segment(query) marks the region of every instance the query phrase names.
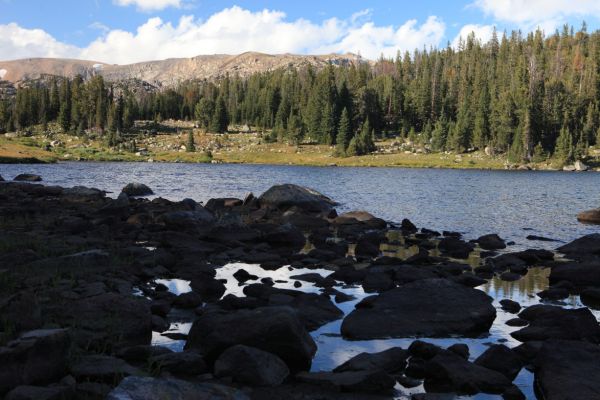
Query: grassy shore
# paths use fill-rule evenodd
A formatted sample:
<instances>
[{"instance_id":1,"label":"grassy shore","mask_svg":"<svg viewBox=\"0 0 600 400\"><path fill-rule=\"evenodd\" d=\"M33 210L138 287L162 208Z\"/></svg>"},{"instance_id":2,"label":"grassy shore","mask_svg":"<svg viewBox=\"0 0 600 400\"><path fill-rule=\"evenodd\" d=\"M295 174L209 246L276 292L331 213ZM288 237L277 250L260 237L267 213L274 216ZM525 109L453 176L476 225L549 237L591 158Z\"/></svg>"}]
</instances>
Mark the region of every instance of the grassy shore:
<instances>
[{"instance_id":1,"label":"grassy shore","mask_svg":"<svg viewBox=\"0 0 600 400\"><path fill-rule=\"evenodd\" d=\"M186 151L187 136L185 132L173 134L161 134L150 137L140 137L136 139L137 147L135 151L107 147L103 141L77 137L72 135L56 134L50 139L41 135L8 138L0 134L0 163L15 163L77 161L176 162L203 163L211 162L220 163L274 164L285 165L382 167L428 168L471 169L496 169L517 168L518 165L508 163L505 155L489 156L480 151L465 154L443 153L430 153L398 149L397 140L391 139L377 142L378 152L370 155L351 157L336 157L333 146L306 144L295 146L286 144L265 142L259 134L247 133L240 133L221 135L203 133L196 130L193 135L196 151L190 152ZM560 169L561 165L554 161L550 160L541 163L531 164L526 167L543 170ZM598 167L600 161L593 157L586 161L594 167Z\"/></svg>"}]
</instances>

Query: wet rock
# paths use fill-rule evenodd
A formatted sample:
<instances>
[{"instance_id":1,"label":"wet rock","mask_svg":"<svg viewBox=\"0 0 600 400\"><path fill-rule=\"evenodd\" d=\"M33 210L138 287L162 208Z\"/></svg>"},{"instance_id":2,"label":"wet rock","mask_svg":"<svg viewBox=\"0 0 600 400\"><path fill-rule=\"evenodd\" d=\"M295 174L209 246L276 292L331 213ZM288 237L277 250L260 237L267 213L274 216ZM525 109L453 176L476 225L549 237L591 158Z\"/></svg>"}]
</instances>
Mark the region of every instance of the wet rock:
<instances>
[{"instance_id":1,"label":"wet rock","mask_svg":"<svg viewBox=\"0 0 600 400\"><path fill-rule=\"evenodd\" d=\"M443 350L442 348L431 343L425 342L420 340L416 340L411 343L408 349L409 354L413 357L419 358L424 360L428 360L432 358Z\"/></svg>"},{"instance_id":2,"label":"wet rock","mask_svg":"<svg viewBox=\"0 0 600 400\"><path fill-rule=\"evenodd\" d=\"M454 237L445 237L439 242L438 246L439 250L444 254L453 258L463 259L467 259L474 248L474 245L466 242L458 238Z\"/></svg>"},{"instance_id":3,"label":"wet rock","mask_svg":"<svg viewBox=\"0 0 600 400\"><path fill-rule=\"evenodd\" d=\"M526 238L527 240L536 241L555 242L559 242L559 240L554 239L536 235L528 235Z\"/></svg>"},{"instance_id":4,"label":"wet rock","mask_svg":"<svg viewBox=\"0 0 600 400\"><path fill-rule=\"evenodd\" d=\"M163 354L154 355L147 360L152 369L158 371L165 371L177 376L193 376L202 374L207 372L207 367L202 357L198 352L192 351L186 351L182 352L167 352Z\"/></svg>"},{"instance_id":5,"label":"wet rock","mask_svg":"<svg viewBox=\"0 0 600 400\"><path fill-rule=\"evenodd\" d=\"M540 340L556 339L573 340L583 340L595 343L600 343L600 326L598 322L591 312L586 308L572 309L564 309L556 306L544 305L535 305L527 308L519 314L519 317L528 321L530 325L522 329L511 334L514 338L522 342Z\"/></svg>"},{"instance_id":6,"label":"wet rock","mask_svg":"<svg viewBox=\"0 0 600 400\"><path fill-rule=\"evenodd\" d=\"M506 244L504 240L500 238L497 234L489 234L481 236L477 239L477 242L482 249L487 250L498 250L506 248Z\"/></svg>"},{"instance_id":7,"label":"wet rock","mask_svg":"<svg viewBox=\"0 0 600 400\"><path fill-rule=\"evenodd\" d=\"M285 225L278 226L271 229L263 235L263 240L274 248L289 248L291 251L296 252L302 249L305 245L306 239L302 231L290 224L283 224Z\"/></svg>"},{"instance_id":8,"label":"wet rock","mask_svg":"<svg viewBox=\"0 0 600 400\"><path fill-rule=\"evenodd\" d=\"M471 336L487 332L495 318L496 312L491 303L492 299L484 293L443 279L429 279L413 282L365 299L343 321L341 331L344 337L352 339L371 339L393 337L407 337L416 336L439 337L452 335Z\"/></svg>"},{"instance_id":9,"label":"wet rock","mask_svg":"<svg viewBox=\"0 0 600 400\"><path fill-rule=\"evenodd\" d=\"M501 306L503 310L508 312L514 314L518 313L521 309L521 305L517 302L509 299L504 299L500 301Z\"/></svg>"},{"instance_id":10,"label":"wet rock","mask_svg":"<svg viewBox=\"0 0 600 400\"><path fill-rule=\"evenodd\" d=\"M106 398L108 400L161 400L165 399L176 400L249 400L249 397L241 391L237 389L217 384L209 383L194 383L176 379L167 379L144 377L127 377L115 389L110 392Z\"/></svg>"},{"instance_id":11,"label":"wet rock","mask_svg":"<svg viewBox=\"0 0 600 400\"><path fill-rule=\"evenodd\" d=\"M325 324L339 319L343 317L344 313L330 301L329 296L312 293L302 293L294 298L289 304L292 307L297 310L297 314L306 328L310 331L317 329Z\"/></svg>"},{"instance_id":12,"label":"wet rock","mask_svg":"<svg viewBox=\"0 0 600 400\"><path fill-rule=\"evenodd\" d=\"M301 372L296 375L297 381L333 388L342 392L377 393L386 393L391 392L395 384L395 379L383 371L348 371L344 372Z\"/></svg>"},{"instance_id":13,"label":"wet rock","mask_svg":"<svg viewBox=\"0 0 600 400\"><path fill-rule=\"evenodd\" d=\"M464 344L457 343L452 345L447 348L448 351L452 352L466 360L470 359L468 358L470 353L468 345Z\"/></svg>"},{"instance_id":14,"label":"wet rock","mask_svg":"<svg viewBox=\"0 0 600 400\"><path fill-rule=\"evenodd\" d=\"M600 264L596 262L585 262L581 263L572 263L560 264L553 267L550 274L549 279L551 285L554 285L562 281L570 282L577 287L585 287L589 286L600 287Z\"/></svg>"},{"instance_id":15,"label":"wet rock","mask_svg":"<svg viewBox=\"0 0 600 400\"><path fill-rule=\"evenodd\" d=\"M380 252L380 246L382 239L381 235L375 233L363 235L356 244L354 252L357 257L372 258L379 256Z\"/></svg>"},{"instance_id":16,"label":"wet rock","mask_svg":"<svg viewBox=\"0 0 600 400\"><path fill-rule=\"evenodd\" d=\"M150 305L150 309L153 315L154 314L165 318L171 309L171 301L167 300L153 300Z\"/></svg>"},{"instance_id":17,"label":"wet rock","mask_svg":"<svg viewBox=\"0 0 600 400\"><path fill-rule=\"evenodd\" d=\"M546 300L553 301L565 299L569 297L569 292L567 289L563 288L550 288L545 290L538 293L537 292L537 296L541 298L542 300Z\"/></svg>"},{"instance_id":18,"label":"wet rock","mask_svg":"<svg viewBox=\"0 0 600 400\"><path fill-rule=\"evenodd\" d=\"M600 224L600 209L591 209L593 210L589 210L581 212L577 215L577 220L580 222L592 224Z\"/></svg>"},{"instance_id":19,"label":"wet rock","mask_svg":"<svg viewBox=\"0 0 600 400\"><path fill-rule=\"evenodd\" d=\"M186 345L186 349L199 349L205 356L207 361L211 363L219 357L222 352L233 345L240 344L258 348L277 355L287 364L291 371L308 370L317 348L315 343L306 330L293 309L289 307L262 307L252 310L238 310L225 313L221 312L209 312L202 315L195 321L190 331Z\"/></svg>"},{"instance_id":20,"label":"wet rock","mask_svg":"<svg viewBox=\"0 0 600 400\"><path fill-rule=\"evenodd\" d=\"M284 210L294 207L310 212L330 212L337 203L320 193L312 189L291 184L275 185L269 189L258 198L259 202L261 206Z\"/></svg>"},{"instance_id":21,"label":"wet rock","mask_svg":"<svg viewBox=\"0 0 600 400\"><path fill-rule=\"evenodd\" d=\"M122 189L122 193L124 193L128 196L136 197L137 196L147 196L155 193L146 185L141 183L129 183Z\"/></svg>"},{"instance_id":22,"label":"wet rock","mask_svg":"<svg viewBox=\"0 0 600 400\"><path fill-rule=\"evenodd\" d=\"M591 308L596 309L600 309L600 288L590 288L582 291L580 297L583 304Z\"/></svg>"},{"instance_id":23,"label":"wet rock","mask_svg":"<svg viewBox=\"0 0 600 400\"><path fill-rule=\"evenodd\" d=\"M249 280L257 280L258 276L250 274L250 273L243 269L238 269L233 275L233 276L238 282L243 283Z\"/></svg>"},{"instance_id":24,"label":"wet rock","mask_svg":"<svg viewBox=\"0 0 600 400\"><path fill-rule=\"evenodd\" d=\"M526 397L520 389L516 385L512 385L512 386L505 390L502 394L502 396L503 400L527 400Z\"/></svg>"},{"instance_id":25,"label":"wet rock","mask_svg":"<svg viewBox=\"0 0 600 400\"><path fill-rule=\"evenodd\" d=\"M549 340L544 343L535 361L535 381L536 387L539 391L541 398L548 400L577 399L593 399L600 398L600 346L584 342Z\"/></svg>"},{"instance_id":26,"label":"wet rock","mask_svg":"<svg viewBox=\"0 0 600 400\"><path fill-rule=\"evenodd\" d=\"M518 274L519 273L508 272L504 272L499 276L501 280L508 282L511 282L516 281L522 278L522 275Z\"/></svg>"},{"instance_id":27,"label":"wet rock","mask_svg":"<svg viewBox=\"0 0 600 400\"><path fill-rule=\"evenodd\" d=\"M12 390L5 396L4 400L63 400L68 398L72 398L72 389L66 386L44 387L24 385L23 386L19 386Z\"/></svg>"},{"instance_id":28,"label":"wet rock","mask_svg":"<svg viewBox=\"0 0 600 400\"><path fill-rule=\"evenodd\" d=\"M195 308L202 304L202 296L199 294L192 291L192 292L183 293L179 295L173 300L172 305L175 307L185 309L190 309Z\"/></svg>"},{"instance_id":29,"label":"wet rock","mask_svg":"<svg viewBox=\"0 0 600 400\"><path fill-rule=\"evenodd\" d=\"M252 347L241 345L236 345L231 347L221 354L215 363L214 371L217 377L231 377L236 382L253 386L273 386L281 384L289 374L289 370L285 363L277 356L268 352Z\"/></svg>"},{"instance_id":30,"label":"wet rock","mask_svg":"<svg viewBox=\"0 0 600 400\"><path fill-rule=\"evenodd\" d=\"M192 211L175 211L164 213L157 218L157 223L164 224L169 229L177 230L180 229L201 229L205 231L209 230L215 221L214 215L204 208L199 208Z\"/></svg>"},{"instance_id":31,"label":"wet rock","mask_svg":"<svg viewBox=\"0 0 600 400\"><path fill-rule=\"evenodd\" d=\"M366 293L383 292L391 289L396 286L390 275L384 272L368 272L362 284L363 288Z\"/></svg>"},{"instance_id":32,"label":"wet rock","mask_svg":"<svg viewBox=\"0 0 600 400\"><path fill-rule=\"evenodd\" d=\"M123 377L134 375L141 375L141 371L118 358L104 355L87 355L77 360L70 368L71 373L77 380L110 383L119 382Z\"/></svg>"},{"instance_id":33,"label":"wet rock","mask_svg":"<svg viewBox=\"0 0 600 400\"><path fill-rule=\"evenodd\" d=\"M401 222L401 230L406 233L414 233L418 231L418 229L410 220L405 218Z\"/></svg>"},{"instance_id":34,"label":"wet rock","mask_svg":"<svg viewBox=\"0 0 600 400\"><path fill-rule=\"evenodd\" d=\"M34 182L38 182L42 181L42 177L38 175L34 174L23 173L25 174L20 174L15 177L14 177L13 181L17 181Z\"/></svg>"},{"instance_id":35,"label":"wet rock","mask_svg":"<svg viewBox=\"0 0 600 400\"><path fill-rule=\"evenodd\" d=\"M587 257L600 255L600 236L598 233L586 235L560 247L556 250L568 256L568 258L579 260Z\"/></svg>"},{"instance_id":36,"label":"wet rock","mask_svg":"<svg viewBox=\"0 0 600 400\"><path fill-rule=\"evenodd\" d=\"M193 291L206 301L213 302L221 298L225 292L226 288L224 283L211 277L207 275L202 276L196 276L190 281L190 285Z\"/></svg>"},{"instance_id":37,"label":"wet rock","mask_svg":"<svg viewBox=\"0 0 600 400\"><path fill-rule=\"evenodd\" d=\"M387 225L385 220L378 218L369 213L365 211L350 211L342 214L335 218L334 224L339 225L344 225L360 223L364 224L370 228L375 229L384 229Z\"/></svg>"},{"instance_id":38,"label":"wet rock","mask_svg":"<svg viewBox=\"0 0 600 400\"><path fill-rule=\"evenodd\" d=\"M513 327L523 327L528 325L529 323L528 321L521 318L513 318L506 321L506 325Z\"/></svg>"},{"instance_id":39,"label":"wet rock","mask_svg":"<svg viewBox=\"0 0 600 400\"><path fill-rule=\"evenodd\" d=\"M66 372L69 349L71 341L67 329L46 329L31 331L23 334L17 339L8 343L5 347L0 347L0 394L4 393L11 389L21 385L44 384L50 383L61 378Z\"/></svg>"},{"instance_id":40,"label":"wet rock","mask_svg":"<svg viewBox=\"0 0 600 400\"><path fill-rule=\"evenodd\" d=\"M384 371L388 373L395 373L403 371L406 366L406 361L408 357L408 352L400 347L392 347L392 348L376 353L360 353L337 367L333 370L334 372L357 371Z\"/></svg>"},{"instance_id":41,"label":"wet rock","mask_svg":"<svg viewBox=\"0 0 600 400\"><path fill-rule=\"evenodd\" d=\"M426 369L425 386L442 387L448 388L459 393L470 394L475 394L480 392L501 394L511 386L511 381L502 374L476 364L471 363L459 356L449 351L442 351L426 363Z\"/></svg>"},{"instance_id":42,"label":"wet rock","mask_svg":"<svg viewBox=\"0 0 600 400\"><path fill-rule=\"evenodd\" d=\"M167 331L170 327L170 323L168 322L163 318L157 315L152 315L152 331L161 333Z\"/></svg>"},{"instance_id":43,"label":"wet rock","mask_svg":"<svg viewBox=\"0 0 600 400\"><path fill-rule=\"evenodd\" d=\"M515 379L522 367L521 359L518 355L505 345L496 345L492 345L474 361L474 363L481 366L501 373L511 381Z\"/></svg>"},{"instance_id":44,"label":"wet rock","mask_svg":"<svg viewBox=\"0 0 600 400\"><path fill-rule=\"evenodd\" d=\"M325 287L331 287L335 285L335 280L331 278L327 277L323 277L320 273L307 273L306 274L292 275L289 279L294 279L300 281L309 282L315 284L315 286L324 288Z\"/></svg>"}]
</instances>

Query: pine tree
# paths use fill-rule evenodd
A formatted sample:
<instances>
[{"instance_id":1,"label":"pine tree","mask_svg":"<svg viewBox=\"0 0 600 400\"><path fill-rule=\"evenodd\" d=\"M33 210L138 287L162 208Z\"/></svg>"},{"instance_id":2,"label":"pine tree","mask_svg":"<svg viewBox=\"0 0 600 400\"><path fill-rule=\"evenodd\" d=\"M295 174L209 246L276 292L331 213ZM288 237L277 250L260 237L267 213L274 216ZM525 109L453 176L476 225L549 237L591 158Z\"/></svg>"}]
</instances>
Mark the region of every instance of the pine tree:
<instances>
[{"instance_id":1,"label":"pine tree","mask_svg":"<svg viewBox=\"0 0 600 400\"><path fill-rule=\"evenodd\" d=\"M350 124L350 120L347 108L344 108L342 112L338 129L336 140L336 150L337 154L341 156L345 155L347 149L349 144L352 137L352 133Z\"/></svg>"},{"instance_id":2,"label":"pine tree","mask_svg":"<svg viewBox=\"0 0 600 400\"><path fill-rule=\"evenodd\" d=\"M216 102L215 106L215 110L211 120L209 130L215 133L223 133L227 131L228 125L228 120L227 111L222 96Z\"/></svg>"},{"instance_id":3,"label":"pine tree","mask_svg":"<svg viewBox=\"0 0 600 400\"><path fill-rule=\"evenodd\" d=\"M574 150L573 147L573 138L571 133L568 127L564 126L563 127L560 132L556 145L554 156L564 164L573 161Z\"/></svg>"},{"instance_id":4,"label":"pine tree","mask_svg":"<svg viewBox=\"0 0 600 400\"><path fill-rule=\"evenodd\" d=\"M188 133L187 139L186 150L188 152L194 152L196 151L194 137L193 130L189 130Z\"/></svg>"}]
</instances>

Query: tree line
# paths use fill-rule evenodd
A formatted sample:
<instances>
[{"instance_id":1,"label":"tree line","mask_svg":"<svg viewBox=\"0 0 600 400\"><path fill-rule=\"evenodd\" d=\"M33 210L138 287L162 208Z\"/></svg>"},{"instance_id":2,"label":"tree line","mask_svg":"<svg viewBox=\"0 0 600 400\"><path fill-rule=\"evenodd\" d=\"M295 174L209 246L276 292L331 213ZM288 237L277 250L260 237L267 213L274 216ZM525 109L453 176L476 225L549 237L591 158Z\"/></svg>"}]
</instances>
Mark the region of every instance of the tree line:
<instances>
[{"instance_id":1,"label":"tree line","mask_svg":"<svg viewBox=\"0 0 600 400\"><path fill-rule=\"evenodd\" d=\"M437 151L464 152L479 149L504 154L518 162L540 161L549 157L570 161L583 156L591 145L600 144L599 90L600 86L600 30L588 34L585 22L577 32L569 25L547 37L540 30L524 35L518 31L494 35L487 43L482 43L472 34L453 47L417 50L412 53L399 54L393 59L380 58L377 62L346 66L332 66L319 70L311 68L285 69L255 74L247 78L228 76L216 81L190 81L162 91L133 93L127 88L107 83L98 75L85 82L81 78L52 80L50 84L18 88L15 99L0 101L0 130L23 129L31 125L58 121L65 131L77 133L92 128L109 137L118 131L130 129L136 119L160 120L169 118L195 120L202 127L211 132L224 132L230 124L247 124L264 131L268 140L296 143L307 142L335 145L338 155L357 155L373 152L375 138L398 136Z\"/></svg>"}]
</instances>

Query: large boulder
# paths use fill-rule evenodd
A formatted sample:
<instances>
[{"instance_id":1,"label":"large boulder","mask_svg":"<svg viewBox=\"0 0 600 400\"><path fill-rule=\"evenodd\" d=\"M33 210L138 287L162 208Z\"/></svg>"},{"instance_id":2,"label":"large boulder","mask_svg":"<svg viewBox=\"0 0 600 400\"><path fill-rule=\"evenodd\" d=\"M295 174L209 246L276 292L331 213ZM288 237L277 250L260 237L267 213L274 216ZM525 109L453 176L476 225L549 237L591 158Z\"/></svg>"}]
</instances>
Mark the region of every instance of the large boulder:
<instances>
[{"instance_id":1,"label":"large boulder","mask_svg":"<svg viewBox=\"0 0 600 400\"><path fill-rule=\"evenodd\" d=\"M501 373L470 362L450 351L441 351L425 364L425 386L445 387L462 394L475 394L480 392L501 394L511 386L511 381Z\"/></svg>"},{"instance_id":2,"label":"large boulder","mask_svg":"<svg viewBox=\"0 0 600 400\"><path fill-rule=\"evenodd\" d=\"M133 375L140 375L141 371L119 358L103 355L88 355L81 358L71 365L70 370L72 375L80 381L86 381L110 383L117 382L125 377Z\"/></svg>"},{"instance_id":3,"label":"large boulder","mask_svg":"<svg viewBox=\"0 0 600 400\"><path fill-rule=\"evenodd\" d=\"M592 256L600 255L600 233L596 233L592 234L586 235L556 249L562 253L573 259L580 259Z\"/></svg>"},{"instance_id":4,"label":"large boulder","mask_svg":"<svg viewBox=\"0 0 600 400\"><path fill-rule=\"evenodd\" d=\"M144 184L140 183L130 183L123 187L122 192L128 196L146 196L154 194L151 188Z\"/></svg>"},{"instance_id":5,"label":"large boulder","mask_svg":"<svg viewBox=\"0 0 600 400\"><path fill-rule=\"evenodd\" d=\"M175 230L179 229L202 228L208 229L213 227L212 226L215 221L214 215L206 209L202 207L199 207L192 211L173 211L162 214L157 218L157 222L164 224L167 228Z\"/></svg>"},{"instance_id":6,"label":"large boulder","mask_svg":"<svg viewBox=\"0 0 600 400\"><path fill-rule=\"evenodd\" d=\"M301 372L295 376L298 381L320 386L328 387L342 392L379 393L386 393L391 392L395 384L395 379L383 371L376 370L374 371L357 371L335 372Z\"/></svg>"},{"instance_id":7,"label":"large boulder","mask_svg":"<svg viewBox=\"0 0 600 400\"><path fill-rule=\"evenodd\" d=\"M376 296L367 297L344 319L341 329L343 336L350 339L373 339L393 337L412 337L416 336L441 337L453 335L466 336L475 336L488 331L497 315L491 298L481 291L464 286L445 279L425 279L406 284Z\"/></svg>"},{"instance_id":8,"label":"large boulder","mask_svg":"<svg viewBox=\"0 0 600 400\"><path fill-rule=\"evenodd\" d=\"M173 400L250 400L241 390L217 384L203 383L194 383L176 379L163 379L147 377L128 377L121 381L119 385L107 395L107 400L162 400L166 399Z\"/></svg>"},{"instance_id":9,"label":"large boulder","mask_svg":"<svg viewBox=\"0 0 600 400\"><path fill-rule=\"evenodd\" d=\"M369 213L365 211L350 211L340 215L333 220L336 225L347 225L362 224L370 228L375 229L384 229L387 225L386 221L382 219L376 217Z\"/></svg>"},{"instance_id":10,"label":"large boulder","mask_svg":"<svg viewBox=\"0 0 600 400\"><path fill-rule=\"evenodd\" d=\"M588 308L570 309L564 309L560 307L548 305L535 305L527 308L519 314L519 318L529 321L529 325L517 331L510 333L514 338L522 342L553 339L576 340L581 340L596 343L600 343L600 325Z\"/></svg>"},{"instance_id":11,"label":"large boulder","mask_svg":"<svg viewBox=\"0 0 600 400\"><path fill-rule=\"evenodd\" d=\"M259 201L260 205L275 208L281 210L285 210L294 207L310 212L329 212L337 203L326 196L312 189L292 184L274 185L259 197Z\"/></svg>"},{"instance_id":12,"label":"large boulder","mask_svg":"<svg viewBox=\"0 0 600 400\"><path fill-rule=\"evenodd\" d=\"M67 329L46 329L31 331L23 334L17 339L8 343L6 347L0 347L0 395L11 389L21 385L48 384L61 378L66 373L71 341Z\"/></svg>"},{"instance_id":13,"label":"large boulder","mask_svg":"<svg viewBox=\"0 0 600 400\"><path fill-rule=\"evenodd\" d=\"M480 247L485 250L497 250L506 248L506 244L504 240L500 238L497 234L487 234L489 235L484 235L478 238L477 241Z\"/></svg>"},{"instance_id":14,"label":"large boulder","mask_svg":"<svg viewBox=\"0 0 600 400\"><path fill-rule=\"evenodd\" d=\"M358 371L384 371L388 373L395 373L403 371L406 366L406 361L408 357L408 352L400 347L392 347L392 348L376 353L361 353L357 355L335 368L333 372Z\"/></svg>"},{"instance_id":15,"label":"large boulder","mask_svg":"<svg viewBox=\"0 0 600 400\"><path fill-rule=\"evenodd\" d=\"M512 350L505 345L497 344L493 344L475 360L475 364L501 373L511 381L515 379L522 367L522 362L520 357Z\"/></svg>"},{"instance_id":16,"label":"large boulder","mask_svg":"<svg viewBox=\"0 0 600 400\"><path fill-rule=\"evenodd\" d=\"M289 370L286 364L277 356L268 352L252 347L241 345L236 345L231 347L221 354L215 363L214 372L217 377L231 377L234 381L252 386L273 386L281 384L289 374Z\"/></svg>"},{"instance_id":17,"label":"large boulder","mask_svg":"<svg viewBox=\"0 0 600 400\"><path fill-rule=\"evenodd\" d=\"M585 262L579 263L574 262L570 263L560 264L553 267L550 274L549 279L551 285L564 281L570 282L577 287L584 287L591 286L600 287L600 263L596 262Z\"/></svg>"},{"instance_id":18,"label":"large boulder","mask_svg":"<svg viewBox=\"0 0 600 400\"><path fill-rule=\"evenodd\" d=\"M584 223L593 224L600 224L600 209L599 208L580 212L577 216L577 220Z\"/></svg>"},{"instance_id":19,"label":"large boulder","mask_svg":"<svg viewBox=\"0 0 600 400\"><path fill-rule=\"evenodd\" d=\"M238 344L254 347L274 354L280 357L292 371L308 370L318 347L308 333L294 310L289 307L260 307L252 310L238 310L230 312L209 311L199 317L194 323L189 333L186 348L199 350L205 355L207 362L212 363L229 347Z\"/></svg>"},{"instance_id":20,"label":"large boulder","mask_svg":"<svg viewBox=\"0 0 600 400\"><path fill-rule=\"evenodd\" d=\"M575 341L549 340L544 343L535 360L535 385L540 394L538 398L546 400L587 399L600 399L600 346L588 343Z\"/></svg>"}]
</instances>

